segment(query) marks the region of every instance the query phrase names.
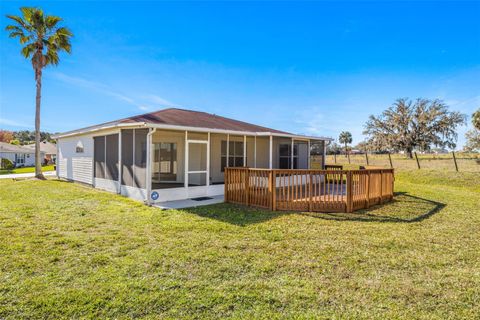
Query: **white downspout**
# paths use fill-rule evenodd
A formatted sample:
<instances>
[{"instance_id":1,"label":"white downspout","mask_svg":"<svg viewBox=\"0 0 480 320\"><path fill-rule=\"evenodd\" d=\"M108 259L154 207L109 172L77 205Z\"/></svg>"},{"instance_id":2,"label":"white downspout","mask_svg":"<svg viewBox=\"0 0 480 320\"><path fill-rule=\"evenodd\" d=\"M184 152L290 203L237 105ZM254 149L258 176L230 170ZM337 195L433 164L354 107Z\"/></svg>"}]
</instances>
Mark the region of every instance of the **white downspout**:
<instances>
[{"instance_id":1,"label":"white downspout","mask_svg":"<svg viewBox=\"0 0 480 320\"><path fill-rule=\"evenodd\" d=\"M55 161L56 169L56 173L57 179L61 178L59 176L59 139L56 139L56 157Z\"/></svg>"},{"instance_id":2,"label":"white downspout","mask_svg":"<svg viewBox=\"0 0 480 320\"><path fill-rule=\"evenodd\" d=\"M208 132L207 137L207 162L206 184L207 188L210 184L210 150L211 136L210 132Z\"/></svg>"},{"instance_id":3,"label":"white downspout","mask_svg":"<svg viewBox=\"0 0 480 320\"><path fill-rule=\"evenodd\" d=\"M311 169L311 143L309 138L308 143L308 151L307 158L308 156L307 161L307 168L310 169Z\"/></svg>"},{"instance_id":4,"label":"white downspout","mask_svg":"<svg viewBox=\"0 0 480 320\"><path fill-rule=\"evenodd\" d=\"M151 205L152 180L151 176L153 159L153 153L151 152L152 146L152 135L156 132L156 128L149 128L149 131L147 135L147 157L146 184L147 190L146 201L148 205Z\"/></svg>"},{"instance_id":5,"label":"white downspout","mask_svg":"<svg viewBox=\"0 0 480 320\"><path fill-rule=\"evenodd\" d=\"M324 140L323 142L324 144L323 158L322 161L322 169L325 169L326 159L327 142L327 141ZM332 142L330 141L327 143L329 144Z\"/></svg>"},{"instance_id":6,"label":"white downspout","mask_svg":"<svg viewBox=\"0 0 480 320\"><path fill-rule=\"evenodd\" d=\"M188 188L188 159L189 155L188 153L189 149L188 144L188 132L189 131L185 130L185 139L184 144L185 142L184 151L184 188Z\"/></svg>"},{"instance_id":7,"label":"white downspout","mask_svg":"<svg viewBox=\"0 0 480 320\"><path fill-rule=\"evenodd\" d=\"M246 147L247 142L246 135L244 135L243 144L243 167L247 167L247 162L246 164L247 156L247 145Z\"/></svg>"},{"instance_id":8,"label":"white downspout","mask_svg":"<svg viewBox=\"0 0 480 320\"><path fill-rule=\"evenodd\" d=\"M257 147L257 137L255 134L254 139L254 168L257 168L257 162L256 155L257 149L256 151Z\"/></svg>"},{"instance_id":9,"label":"white downspout","mask_svg":"<svg viewBox=\"0 0 480 320\"><path fill-rule=\"evenodd\" d=\"M269 146L269 169L272 169L273 167L273 137L274 136L270 135Z\"/></svg>"},{"instance_id":10,"label":"white downspout","mask_svg":"<svg viewBox=\"0 0 480 320\"><path fill-rule=\"evenodd\" d=\"M231 135L227 134L227 140L226 153L227 151L226 158L226 167L229 167L229 144L230 136Z\"/></svg>"},{"instance_id":11,"label":"white downspout","mask_svg":"<svg viewBox=\"0 0 480 320\"><path fill-rule=\"evenodd\" d=\"M120 128L119 132L119 136L118 143L119 147L118 150L118 162L119 166L118 173L119 173L118 180L118 194L121 194L121 190L122 174L123 174L122 167L123 166L122 159L122 131Z\"/></svg>"},{"instance_id":12,"label":"white downspout","mask_svg":"<svg viewBox=\"0 0 480 320\"><path fill-rule=\"evenodd\" d=\"M290 161L291 161L290 169L294 169L294 140L295 139L291 138L291 154L290 158L291 157Z\"/></svg>"}]
</instances>

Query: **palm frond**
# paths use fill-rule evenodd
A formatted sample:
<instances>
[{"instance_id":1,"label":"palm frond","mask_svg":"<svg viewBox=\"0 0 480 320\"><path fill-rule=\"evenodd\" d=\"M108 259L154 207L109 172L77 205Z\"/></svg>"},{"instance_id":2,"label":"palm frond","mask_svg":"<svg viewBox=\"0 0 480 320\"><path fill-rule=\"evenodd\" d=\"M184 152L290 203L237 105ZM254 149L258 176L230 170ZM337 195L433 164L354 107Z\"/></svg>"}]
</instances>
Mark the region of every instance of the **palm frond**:
<instances>
[{"instance_id":1,"label":"palm frond","mask_svg":"<svg viewBox=\"0 0 480 320\"><path fill-rule=\"evenodd\" d=\"M21 7L20 10L21 11L24 18L27 23L32 24L32 17L36 8L30 7Z\"/></svg>"},{"instance_id":2,"label":"palm frond","mask_svg":"<svg viewBox=\"0 0 480 320\"><path fill-rule=\"evenodd\" d=\"M27 22L22 19L21 17L13 15L6 15L6 17L16 22L22 27L26 29L27 29Z\"/></svg>"},{"instance_id":3,"label":"palm frond","mask_svg":"<svg viewBox=\"0 0 480 320\"><path fill-rule=\"evenodd\" d=\"M34 8L31 19L33 28L40 34L44 35L46 32L45 18L42 10L40 9Z\"/></svg>"},{"instance_id":4,"label":"palm frond","mask_svg":"<svg viewBox=\"0 0 480 320\"><path fill-rule=\"evenodd\" d=\"M13 25L7 25L5 28L6 31L22 31L25 30L21 28L21 27Z\"/></svg>"},{"instance_id":5,"label":"palm frond","mask_svg":"<svg viewBox=\"0 0 480 320\"><path fill-rule=\"evenodd\" d=\"M30 58L35 51L36 49L36 47L34 43L31 43L22 48L21 53L26 59Z\"/></svg>"},{"instance_id":6,"label":"palm frond","mask_svg":"<svg viewBox=\"0 0 480 320\"><path fill-rule=\"evenodd\" d=\"M48 38L48 43L49 47L55 47L56 50L61 51L65 51L70 54L71 50L70 37L74 35L66 28L58 28L55 33Z\"/></svg>"},{"instance_id":7,"label":"palm frond","mask_svg":"<svg viewBox=\"0 0 480 320\"><path fill-rule=\"evenodd\" d=\"M10 33L9 34L9 38L13 38L20 37L20 38L25 36L23 32L24 31L14 31Z\"/></svg>"},{"instance_id":8,"label":"palm frond","mask_svg":"<svg viewBox=\"0 0 480 320\"><path fill-rule=\"evenodd\" d=\"M59 57L57 51L55 50L49 50L51 49L47 50L47 54L45 56L45 65L49 65L49 64L57 66L59 62Z\"/></svg>"},{"instance_id":9,"label":"palm frond","mask_svg":"<svg viewBox=\"0 0 480 320\"><path fill-rule=\"evenodd\" d=\"M48 16L45 18L45 22L47 29L53 29L61 20L62 22L62 18L55 16Z\"/></svg>"}]
</instances>

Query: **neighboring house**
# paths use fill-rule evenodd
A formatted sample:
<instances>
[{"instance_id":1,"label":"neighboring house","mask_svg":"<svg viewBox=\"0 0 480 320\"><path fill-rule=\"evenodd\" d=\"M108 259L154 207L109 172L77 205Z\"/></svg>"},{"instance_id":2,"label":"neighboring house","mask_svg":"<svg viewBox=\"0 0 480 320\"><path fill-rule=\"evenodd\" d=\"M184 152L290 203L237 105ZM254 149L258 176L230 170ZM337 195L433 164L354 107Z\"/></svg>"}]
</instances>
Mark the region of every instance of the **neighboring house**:
<instances>
[{"instance_id":1,"label":"neighboring house","mask_svg":"<svg viewBox=\"0 0 480 320\"><path fill-rule=\"evenodd\" d=\"M34 166L35 164L35 151L31 149L24 146L15 145L3 142L0 142L0 158L4 158L8 159L13 163L15 167ZM44 155L42 152L41 154L42 158Z\"/></svg>"},{"instance_id":2,"label":"neighboring house","mask_svg":"<svg viewBox=\"0 0 480 320\"><path fill-rule=\"evenodd\" d=\"M57 174L60 178L86 183L98 188L114 192L149 203L185 199L196 197L220 195L224 194L224 166L236 167L300 169L310 169L309 149L312 143L319 144L323 153L321 158L323 167L325 156L325 143L329 138L298 135L202 112L171 108L55 135L58 149Z\"/></svg>"},{"instance_id":3,"label":"neighboring house","mask_svg":"<svg viewBox=\"0 0 480 320\"><path fill-rule=\"evenodd\" d=\"M56 144L49 142L46 140L40 142L40 149L43 154L44 152L44 161L42 161L42 164L52 164L56 163L56 154L57 156ZM35 150L35 144L33 143L34 144L25 145L25 147Z\"/></svg>"}]
</instances>

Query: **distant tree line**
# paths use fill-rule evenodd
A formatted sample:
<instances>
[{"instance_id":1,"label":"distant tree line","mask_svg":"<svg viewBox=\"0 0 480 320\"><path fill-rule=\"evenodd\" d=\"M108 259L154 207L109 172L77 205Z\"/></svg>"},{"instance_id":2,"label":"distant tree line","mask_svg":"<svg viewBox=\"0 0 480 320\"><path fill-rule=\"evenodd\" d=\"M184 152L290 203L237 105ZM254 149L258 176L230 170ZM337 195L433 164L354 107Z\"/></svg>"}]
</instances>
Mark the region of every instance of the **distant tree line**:
<instances>
[{"instance_id":1,"label":"distant tree line","mask_svg":"<svg viewBox=\"0 0 480 320\"><path fill-rule=\"evenodd\" d=\"M341 132L337 142L343 145L344 154L357 150L363 152L383 153L388 152L404 152L407 156L412 157L414 151L430 152L435 151L442 151L446 148L455 149L458 136L456 128L466 124L466 115L456 111L450 111L448 106L441 100L418 99L414 100L404 98L398 100L378 116L371 115L365 125L363 134L367 136L366 140L359 143L352 148L348 145L352 143L352 134L346 130ZM466 133L467 142L464 147L465 151L480 151L480 109L472 115L472 122L473 128ZM342 153L342 146L333 141L327 145L327 154L337 154Z\"/></svg>"},{"instance_id":2,"label":"distant tree line","mask_svg":"<svg viewBox=\"0 0 480 320\"><path fill-rule=\"evenodd\" d=\"M35 131L23 130L19 131L15 131L1 130L0 128L0 142L4 142L19 145L25 145L35 143ZM46 132L40 132L40 140L42 141L46 140L55 144L55 140L51 138L52 133Z\"/></svg>"}]
</instances>

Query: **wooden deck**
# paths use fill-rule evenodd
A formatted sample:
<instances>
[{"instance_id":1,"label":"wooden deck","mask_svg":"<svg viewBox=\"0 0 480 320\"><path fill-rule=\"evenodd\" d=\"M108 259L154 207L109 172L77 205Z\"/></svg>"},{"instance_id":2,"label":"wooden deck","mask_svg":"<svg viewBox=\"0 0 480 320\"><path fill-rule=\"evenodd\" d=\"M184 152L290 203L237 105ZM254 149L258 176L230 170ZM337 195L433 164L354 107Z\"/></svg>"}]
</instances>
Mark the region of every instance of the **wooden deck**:
<instances>
[{"instance_id":1,"label":"wooden deck","mask_svg":"<svg viewBox=\"0 0 480 320\"><path fill-rule=\"evenodd\" d=\"M328 212L351 212L393 199L394 181L394 169L343 170L340 166L328 170L294 170L235 168L225 168L225 201L228 202L260 207L272 210L305 211Z\"/></svg>"}]
</instances>

